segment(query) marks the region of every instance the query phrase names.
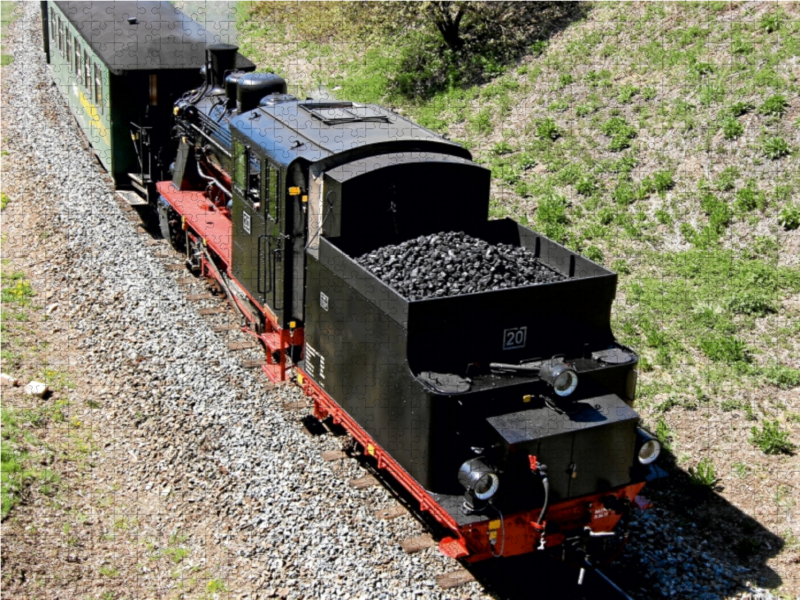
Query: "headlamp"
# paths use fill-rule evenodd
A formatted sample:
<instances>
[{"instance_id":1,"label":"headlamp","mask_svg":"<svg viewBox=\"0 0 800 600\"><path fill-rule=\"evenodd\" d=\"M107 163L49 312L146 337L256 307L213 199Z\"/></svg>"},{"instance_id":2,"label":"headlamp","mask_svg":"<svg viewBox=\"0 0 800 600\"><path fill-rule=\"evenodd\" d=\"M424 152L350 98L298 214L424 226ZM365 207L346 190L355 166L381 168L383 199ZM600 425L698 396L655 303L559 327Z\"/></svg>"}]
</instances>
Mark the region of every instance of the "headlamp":
<instances>
[{"instance_id":1,"label":"headlamp","mask_svg":"<svg viewBox=\"0 0 800 600\"><path fill-rule=\"evenodd\" d=\"M498 490L500 481L497 472L480 457L466 461L459 469L458 476L459 483L466 489L464 507L464 511L470 513L480 508L483 503L491 499Z\"/></svg>"},{"instance_id":2,"label":"headlamp","mask_svg":"<svg viewBox=\"0 0 800 600\"><path fill-rule=\"evenodd\" d=\"M638 446L637 458L641 465L648 465L654 462L659 456L661 452L661 445L657 438L654 437L641 429L639 429L638 433L640 440Z\"/></svg>"},{"instance_id":3,"label":"headlamp","mask_svg":"<svg viewBox=\"0 0 800 600\"><path fill-rule=\"evenodd\" d=\"M566 397L572 394L578 386L578 377L576 371L572 368L568 366L560 360L553 360L543 364L540 368L540 375L541 379L550 385L558 397Z\"/></svg>"}]
</instances>

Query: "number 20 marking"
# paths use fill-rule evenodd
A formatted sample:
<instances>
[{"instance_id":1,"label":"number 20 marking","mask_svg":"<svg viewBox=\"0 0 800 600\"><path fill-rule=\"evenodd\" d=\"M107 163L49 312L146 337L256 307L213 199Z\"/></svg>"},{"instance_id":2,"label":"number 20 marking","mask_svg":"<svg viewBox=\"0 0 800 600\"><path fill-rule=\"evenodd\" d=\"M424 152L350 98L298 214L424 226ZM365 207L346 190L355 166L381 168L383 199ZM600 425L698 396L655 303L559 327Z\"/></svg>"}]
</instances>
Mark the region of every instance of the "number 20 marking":
<instances>
[{"instance_id":1,"label":"number 20 marking","mask_svg":"<svg viewBox=\"0 0 800 600\"><path fill-rule=\"evenodd\" d=\"M503 345L503 350L509 350L513 349L524 348L526 344L527 332L527 326L514 328L504 330Z\"/></svg>"}]
</instances>

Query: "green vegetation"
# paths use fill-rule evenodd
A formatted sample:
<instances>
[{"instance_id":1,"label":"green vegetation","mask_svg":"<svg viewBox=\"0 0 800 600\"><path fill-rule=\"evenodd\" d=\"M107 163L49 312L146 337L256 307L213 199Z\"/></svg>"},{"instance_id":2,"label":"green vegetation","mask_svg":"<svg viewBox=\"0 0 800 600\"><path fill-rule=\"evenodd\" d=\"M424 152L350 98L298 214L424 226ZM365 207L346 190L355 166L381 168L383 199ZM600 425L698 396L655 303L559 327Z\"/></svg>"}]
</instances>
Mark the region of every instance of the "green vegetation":
<instances>
[{"instance_id":1,"label":"green vegetation","mask_svg":"<svg viewBox=\"0 0 800 600\"><path fill-rule=\"evenodd\" d=\"M560 132L552 118L546 118L535 122L535 132L537 137L544 140L554 141L560 137Z\"/></svg>"},{"instance_id":2,"label":"green vegetation","mask_svg":"<svg viewBox=\"0 0 800 600\"><path fill-rule=\"evenodd\" d=\"M759 113L766 115L782 115L785 111L788 103L784 95L776 94L767 99L759 108Z\"/></svg>"},{"instance_id":3,"label":"green vegetation","mask_svg":"<svg viewBox=\"0 0 800 600\"><path fill-rule=\"evenodd\" d=\"M4 192L0 192L0 210L4 210L10 202L10 198Z\"/></svg>"},{"instance_id":4,"label":"green vegetation","mask_svg":"<svg viewBox=\"0 0 800 600\"><path fill-rule=\"evenodd\" d=\"M786 141L780 137L769 137L762 142L762 151L765 156L773 160L778 159L789 154L791 149Z\"/></svg>"},{"instance_id":5,"label":"green vegetation","mask_svg":"<svg viewBox=\"0 0 800 600\"><path fill-rule=\"evenodd\" d=\"M4 41L8 34L8 27L20 16L20 12L17 6L17 2L4 0L0 4L0 39L3 43L0 46L2 50L0 53L0 66L5 66L11 63L14 59L13 55L5 53Z\"/></svg>"},{"instance_id":6,"label":"green vegetation","mask_svg":"<svg viewBox=\"0 0 800 600\"><path fill-rule=\"evenodd\" d=\"M789 439L788 433L780 427L780 423L776 420L771 422L765 420L761 429L755 426L751 430L750 442L767 454L777 454L782 453L791 454L796 447Z\"/></svg>"},{"instance_id":7,"label":"green vegetation","mask_svg":"<svg viewBox=\"0 0 800 600\"><path fill-rule=\"evenodd\" d=\"M790 205L792 206L787 206L782 209L778 217L778 223L787 230L794 230L800 228L800 205Z\"/></svg>"},{"instance_id":8,"label":"green vegetation","mask_svg":"<svg viewBox=\"0 0 800 600\"><path fill-rule=\"evenodd\" d=\"M2 519L6 518L14 507L26 497L30 487L34 486L39 493L50 496L57 490L61 477L54 471L37 467L43 458L53 453L37 434L51 421L50 409L26 410L3 408L2 413L2 470L1 480L2 502Z\"/></svg>"},{"instance_id":9,"label":"green vegetation","mask_svg":"<svg viewBox=\"0 0 800 600\"><path fill-rule=\"evenodd\" d=\"M704 457L695 467L688 467L688 473L691 484L697 487L704 488L713 488L718 481L713 463L708 457Z\"/></svg>"},{"instance_id":10,"label":"green vegetation","mask_svg":"<svg viewBox=\"0 0 800 600\"><path fill-rule=\"evenodd\" d=\"M625 119L616 115L608 120L600 126L600 130L607 136L611 138L609 149L613 151L620 151L626 148L630 147L630 141L636 137L637 133L636 129L627 123Z\"/></svg>"}]
</instances>

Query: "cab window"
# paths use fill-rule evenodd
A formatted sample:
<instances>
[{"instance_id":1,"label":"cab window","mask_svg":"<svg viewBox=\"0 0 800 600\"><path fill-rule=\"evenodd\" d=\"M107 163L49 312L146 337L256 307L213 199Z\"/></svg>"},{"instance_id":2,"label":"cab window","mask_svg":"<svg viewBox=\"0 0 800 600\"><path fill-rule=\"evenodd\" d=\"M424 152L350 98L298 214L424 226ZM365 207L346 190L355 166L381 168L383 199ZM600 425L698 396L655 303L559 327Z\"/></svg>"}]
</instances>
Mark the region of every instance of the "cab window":
<instances>
[{"instance_id":1,"label":"cab window","mask_svg":"<svg viewBox=\"0 0 800 600\"><path fill-rule=\"evenodd\" d=\"M269 174L267 188L266 201L269 208L268 214L273 220L277 220L278 217L277 212L279 202L278 201L278 192L280 188L280 172L274 165L269 165Z\"/></svg>"},{"instance_id":2,"label":"cab window","mask_svg":"<svg viewBox=\"0 0 800 600\"><path fill-rule=\"evenodd\" d=\"M246 193L246 197L254 204L260 203L261 177L261 170L259 162L256 157L250 155L250 166L247 177L248 185Z\"/></svg>"},{"instance_id":3,"label":"cab window","mask_svg":"<svg viewBox=\"0 0 800 600\"><path fill-rule=\"evenodd\" d=\"M244 191L247 167L247 158L244 147L240 142L234 141L233 143L234 157L234 171L233 184L242 194Z\"/></svg>"}]
</instances>

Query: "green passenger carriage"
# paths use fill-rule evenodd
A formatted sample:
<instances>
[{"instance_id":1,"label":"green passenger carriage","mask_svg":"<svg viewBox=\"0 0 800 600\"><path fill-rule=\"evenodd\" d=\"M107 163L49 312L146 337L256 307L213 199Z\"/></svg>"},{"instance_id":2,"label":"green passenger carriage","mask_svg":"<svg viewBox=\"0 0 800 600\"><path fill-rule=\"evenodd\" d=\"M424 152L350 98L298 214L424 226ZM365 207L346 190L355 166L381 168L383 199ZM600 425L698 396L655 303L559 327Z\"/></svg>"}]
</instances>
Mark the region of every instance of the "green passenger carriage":
<instances>
[{"instance_id":1,"label":"green passenger carriage","mask_svg":"<svg viewBox=\"0 0 800 600\"><path fill-rule=\"evenodd\" d=\"M219 35L208 31L168 2L49 2L41 2L45 53L57 86L65 97L77 121L90 142L99 160L112 176L118 190L133 204L156 204L155 182L169 178L168 170L175 157L174 145L170 141L172 110L174 103L188 90L196 87L202 80L198 73L206 64L206 46L220 40ZM236 56L236 69L251 72L256 66L241 55Z\"/></svg>"}]
</instances>

